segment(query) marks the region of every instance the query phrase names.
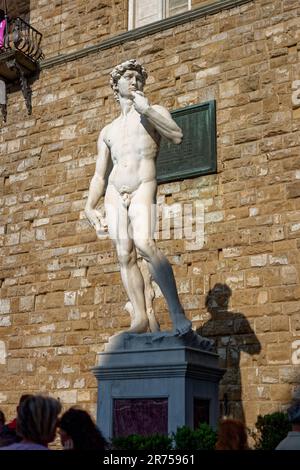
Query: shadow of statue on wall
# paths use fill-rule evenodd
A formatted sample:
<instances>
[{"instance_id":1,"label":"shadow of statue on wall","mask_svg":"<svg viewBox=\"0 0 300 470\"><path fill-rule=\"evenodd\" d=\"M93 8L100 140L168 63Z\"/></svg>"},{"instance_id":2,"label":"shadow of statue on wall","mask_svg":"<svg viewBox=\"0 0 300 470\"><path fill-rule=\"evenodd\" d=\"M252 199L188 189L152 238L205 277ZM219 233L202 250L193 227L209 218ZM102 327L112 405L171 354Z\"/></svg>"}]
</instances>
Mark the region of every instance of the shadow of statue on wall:
<instances>
[{"instance_id":1,"label":"shadow of statue on wall","mask_svg":"<svg viewBox=\"0 0 300 470\"><path fill-rule=\"evenodd\" d=\"M212 317L196 331L206 337L214 339L217 353L220 355L220 367L225 368L226 372L220 384L220 416L224 417L228 416L245 421L242 396L243 397L242 381L240 368L241 352L244 352L249 355L256 355L260 353L261 349L261 345L247 319L242 313L229 311L228 308L229 300L232 292L229 286L225 284L217 283L208 293L206 299L205 306Z\"/></svg>"}]
</instances>

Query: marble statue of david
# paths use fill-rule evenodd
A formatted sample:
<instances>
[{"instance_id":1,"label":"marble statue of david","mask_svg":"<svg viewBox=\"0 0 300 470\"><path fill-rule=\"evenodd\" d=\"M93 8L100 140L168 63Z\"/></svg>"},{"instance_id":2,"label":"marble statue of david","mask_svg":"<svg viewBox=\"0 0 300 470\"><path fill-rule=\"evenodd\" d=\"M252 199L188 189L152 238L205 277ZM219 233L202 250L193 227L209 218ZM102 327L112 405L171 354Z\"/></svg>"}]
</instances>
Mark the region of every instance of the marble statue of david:
<instances>
[{"instance_id":1,"label":"marble statue of david","mask_svg":"<svg viewBox=\"0 0 300 470\"><path fill-rule=\"evenodd\" d=\"M129 333L146 333L150 325L146 307L144 280L137 262L137 255L141 256L147 263L151 276L160 288L166 300L175 335L183 336L191 330L191 322L186 317L179 299L172 269L167 259L157 247L154 241L153 212L156 202L157 183L156 178L156 161L162 136L176 144L180 144L182 140L182 132L172 118L168 110L162 106L150 104L143 91L147 75L144 67L133 58L116 66L111 73L111 85L121 110L120 116L104 127L99 136L97 145L98 151L95 173L91 181L85 211L87 218L99 235L108 228L109 234L115 245L120 266L122 280L133 309ZM100 199L105 193L105 217L97 207ZM106 185L106 174L112 162L113 166Z\"/></svg>"}]
</instances>

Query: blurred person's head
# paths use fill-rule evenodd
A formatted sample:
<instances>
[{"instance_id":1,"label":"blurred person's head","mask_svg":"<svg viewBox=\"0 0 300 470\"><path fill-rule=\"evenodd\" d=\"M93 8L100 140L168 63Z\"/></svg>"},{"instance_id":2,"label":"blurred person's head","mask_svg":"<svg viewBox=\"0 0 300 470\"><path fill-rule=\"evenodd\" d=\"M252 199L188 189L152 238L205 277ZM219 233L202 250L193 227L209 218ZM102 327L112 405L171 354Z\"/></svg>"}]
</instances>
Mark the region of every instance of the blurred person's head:
<instances>
[{"instance_id":1,"label":"blurred person's head","mask_svg":"<svg viewBox=\"0 0 300 470\"><path fill-rule=\"evenodd\" d=\"M59 421L59 425L62 445L67 450L105 450L107 444L102 434L87 411L74 407L72 407L64 413Z\"/></svg>"},{"instance_id":2,"label":"blurred person's head","mask_svg":"<svg viewBox=\"0 0 300 470\"><path fill-rule=\"evenodd\" d=\"M292 424L293 430L300 430L300 401L295 401L287 410L288 418L291 424Z\"/></svg>"},{"instance_id":3,"label":"blurred person's head","mask_svg":"<svg viewBox=\"0 0 300 470\"><path fill-rule=\"evenodd\" d=\"M5 13L3 9L0 9L0 21L2 21L5 17Z\"/></svg>"},{"instance_id":4,"label":"blurred person's head","mask_svg":"<svg viewBox=\"0 0 300 470\"><path fill-rule=\"evenodd\" d=\"M243 422L238 420L232 419L225 419L220 421L219 425L218 434L218 439L216 445L216 450L245 450L249 449L247 439L247 431L245 426Z\"/></svg>"},{"instance_id":5,"label":"blurred person's head","mask_svg":"<svg viewBox=\"0 0 300 470\"><path fill-rule=\"evenodd\" d=\"M16 408L17 410L17 412L20 406L24 401L30 397L32 397L35 395L31 394L22 394L19 400L19 402Z\"/></svg>"},{"instance_id":6,"label":"blurred person's head","mask_svg":"<svg viewBox=\"0 0 300 470\"><path fill-rule=\"evenodd\" d=\"M53 398L36 395L31 395L24 400L23 400L18 407L17 426L17 433L21 436L23 440L32 442L47 446L47 444L53 441L55 437L58 418L58 416L61 410L61 405L59 401Z\"/></svg>"},{"instance_id":7,"label":"blurred person's head","mask_svg":"<svg viewBox=\"0 0 300 470\"><path fill-rule=\"evenodd\" d=\"M4 425L6 420L5 417L5 415L3 411L1 409L0 411L0 427Z\"/></svg>"}]
</instances>

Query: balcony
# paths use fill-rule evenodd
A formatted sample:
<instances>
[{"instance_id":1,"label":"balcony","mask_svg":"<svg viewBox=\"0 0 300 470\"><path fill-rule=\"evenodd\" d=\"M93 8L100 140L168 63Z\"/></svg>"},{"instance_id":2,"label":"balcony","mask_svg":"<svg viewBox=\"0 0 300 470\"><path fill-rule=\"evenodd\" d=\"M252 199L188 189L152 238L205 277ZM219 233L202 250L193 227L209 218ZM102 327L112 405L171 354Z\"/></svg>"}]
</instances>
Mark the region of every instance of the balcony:
<instances>
[{"instance_id":1,"label":"balcony","mask_svg":"<svg viewBox=\"0 0 300 470\"><path fill-rule=\"evenodd\" d=\"M42 34L22 19L18 17L8 20L3 39L2 45L0 49L0 79L4 85L5 91L1 93L1 107L4 120L6 119L6 111L7 113L6 100L3 96L6 92L7 85L18 83L21 87L22 92L24 96L28 112L30 115L32 110L31 105L31 91L29 82L38 77L39 69L39 60L43 59L43 53L41 47Z\"/></svg>"}]
</instances>

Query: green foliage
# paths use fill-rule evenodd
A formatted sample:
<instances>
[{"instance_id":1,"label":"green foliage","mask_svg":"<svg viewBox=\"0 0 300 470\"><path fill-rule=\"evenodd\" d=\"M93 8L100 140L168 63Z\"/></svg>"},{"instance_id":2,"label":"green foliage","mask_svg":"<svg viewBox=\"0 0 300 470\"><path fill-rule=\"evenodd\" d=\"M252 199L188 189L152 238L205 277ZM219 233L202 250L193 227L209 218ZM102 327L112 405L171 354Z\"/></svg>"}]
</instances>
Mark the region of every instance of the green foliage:
<instances>
[{"instance_id":1,"label":"green foliage","mask_svg":"<svg viewBox=\"0 0 300 470\"><path fill-rule=\"evenodd\" d=\"M121 437L113 438L112 443L113 449L120 450L130 450L163 451L172 449L172 438L164 435L156 434L151 435L147 436L143 436L135 434L125 437Z\"/></svg>"},{"instance_id":2,"label":"green foliage","mask_svg":"<svg viewBox=\"0 0 300 470\"><path fill-rule=\"evenodd\" d=\"M199 445L198 449L201 450L214 450L217 440L217 433L206 423L201 423L198 428L194 431L198 440L199 440Z\"/></svg>"},{"instance_id":3,"label":"green foliage","mask_svg":"<svg viewBox=\"0 0 300 470\"><path fill-rule=\"evenodd\" d=\"M261 450L274 450L277 446L281 440L285 438L287 434L291 429L291 424L289 423L287 414L280 412L275 412L271 414L267 414L263 416L259 415L257 419L256 426L258 433L254 434L253 436L255 440L255 448Z\"/></svg>"},{"instance_id":4,"label":"green foliage","mask_svg":"<svg viewBox=\"0 0 300 470\"><path fill-rule=\"evenodd\" d=\"M173 435L175 443L176 449L181 450L187 449L194 450L197 448L197 444L195 438L194 431L190 429L190 428L186 426L182 426L182 427L177 428L177 432Z\"/></svg>"},{"instance_id":5,"label":"green foliage","mask_svg":"<svg viewBox=\"0 0 300 470\"><path fill-rule=\"evenodd\" d=\"M196 430L192 430L186 426L178 428L174 438L176 450L214 450L217 439L217 434L209 425L205 423L201 423Z\"/></svg>"},{"instance_id":6,"label":"green foliage","mask_svg":"<svg viewBox=\"0 0 300 470\"><path fill-rule=\"evenodd\" d=\"M172 438L167 436L158 434L154 434L146 437L144 437L144 441L143 446L141 450L146 450L148 451L155 450L159 451L170 450L172 449Z\"/></svg>"},{"instance_id":7,"label":"green foliage","mask_svg":"<svg viewBox=\"0 0 300 470\"><path fill-rule=\"evenodd\" d=\"M138 434L134 434L124 437L116 437L112 439L112 448L118 450L139 450L142 442L143 436L137 435Z\"/></svg>"},{"instance_id":8,"label":"green foliage","mask_svg":"<svg viewBox=\"0 0 300 470\"><path fill-rule=\"evenodd\" d=\"M189 427L185 426L178 428L176 433L171 437L159 434L155 434L147 436L143 436L135 434L124 437L113 438L112 443L113 450L139 450L152 451L181 450L212 450L214 449L217 438L216 432L206 423L202 423L196 430L191 430Z\"/></svg>"}]
</instances>

